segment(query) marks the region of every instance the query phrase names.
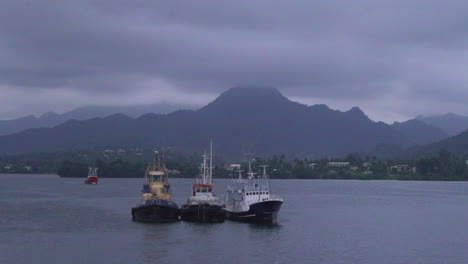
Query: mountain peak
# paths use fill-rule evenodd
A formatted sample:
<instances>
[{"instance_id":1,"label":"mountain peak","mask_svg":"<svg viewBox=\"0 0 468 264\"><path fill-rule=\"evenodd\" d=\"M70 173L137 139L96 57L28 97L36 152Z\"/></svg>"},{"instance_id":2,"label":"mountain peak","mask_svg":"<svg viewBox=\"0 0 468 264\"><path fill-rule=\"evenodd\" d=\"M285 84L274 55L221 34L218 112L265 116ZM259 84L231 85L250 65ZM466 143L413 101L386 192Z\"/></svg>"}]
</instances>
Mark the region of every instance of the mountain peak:
<instances>
[{"instance_id":1,"label":"mountain peak","mask_svg":"<svg viewBox=\"0 0 468 264\"><path fill-rule=\"evenodd\" d=\"M199 110L204 111L208 109L223 109L230 108L234 109L238 108L239 109L244 108L247 106L252 106L257 108L261 108L267 105L277 105L275 106L283 105L286 103L292 103L289 99L282 95L280 91L275 88L270 87L254 86L236 86L224 92L212 102Z\"/></svg>"},{"instance_id":2,"label":"mountain peak","mask_svg":"<svg viewBox=\"0 0 468 264\"><path fill-rule=\"evenodd\" d=\"M222 93L218 98L229 97L242 97L246 98L253 97L276 97L285 98L278 89L272 87L258 86L249 86L243 85L245 86L238 86L231 88L228 90Z\"/></svg>"},{"instance_id":3,"label":"mountain peak","mask_svg":"<svg viewBox=\"0 0 468 264\"><path fill-rule=\"evenodd\" d=\"M48 111L50 112L47 112L39 116L40 119L46 119L55 118L59 116L58 114L52 111Z\"/></svg>"},{"instance_id":4,"label":"mountain peak","mask_svg":"<svg viewBox=\"0 0 468 264\"><path fill-rule=\"evenodd\" d=\"M109 121L124 121L131 120L132 118L126 115L121 113L117 113L117 114L110 115L106 117L102 118Z\"/></svg>"},{"instance_id":5,"label":"mountain peak","mask_svg":"<svg viewBox=\"0 0 468 264\"><path fill-rule=\"evenodd\" d=\"M365 120L370 120L366 114L358 107L352 107L351 109L345 112L345 114L352 116L356 118L359 118Z\"/></svg>"},{"instance_id":6,"label":"mountain peak","mask_svg":"<svg viewBox=\"0 0 468 264\"><path fill-rule=\"evenodd\" d=\"M349 110L346 112L360 114L365 115L363 111L358 107L354 106L356 107L353 107Z\"/></svg>"}]
</instances>

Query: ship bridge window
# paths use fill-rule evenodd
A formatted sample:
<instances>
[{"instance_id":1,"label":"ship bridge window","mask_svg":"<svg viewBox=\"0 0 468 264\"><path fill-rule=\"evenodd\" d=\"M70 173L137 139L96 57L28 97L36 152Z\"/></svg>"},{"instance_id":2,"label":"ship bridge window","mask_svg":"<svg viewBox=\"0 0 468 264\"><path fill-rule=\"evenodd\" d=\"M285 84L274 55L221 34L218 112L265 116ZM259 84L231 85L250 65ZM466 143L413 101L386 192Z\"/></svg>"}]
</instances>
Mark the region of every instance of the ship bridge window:
<instances>
[{"instance_id":1,"label":"ship bridge window","mask_svg":"<svg viewBox=\"0 0 468 264\"><path fill-rule=\"evenodd\" d=\"M161 176L157 176L155 174L152 178L154 179L151 181L161 181Z\"/></svg>"},{"instance_id":2,"label":"ship bridge window","mask_svg":"<svg viewBox=\"0 0 468 264\"><path fill-rule=\"evenodd\" d=\"M208 192L212 192L212 188L208 188L207 190Z\"/></svg>"}]
</instances>

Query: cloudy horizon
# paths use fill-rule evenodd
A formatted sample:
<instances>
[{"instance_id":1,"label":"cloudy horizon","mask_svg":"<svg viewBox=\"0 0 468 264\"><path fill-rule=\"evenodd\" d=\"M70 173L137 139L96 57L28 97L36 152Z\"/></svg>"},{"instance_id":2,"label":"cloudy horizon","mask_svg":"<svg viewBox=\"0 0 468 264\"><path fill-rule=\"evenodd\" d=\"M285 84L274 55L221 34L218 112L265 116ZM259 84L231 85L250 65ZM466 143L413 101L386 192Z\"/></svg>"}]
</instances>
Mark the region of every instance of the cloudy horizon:
<instances>
[{"instance_id":1,"label":"cloudy horizon","mask_svg":"<svg viewBox=\"0 0 468 264\"><path fill-rule=\"evenodd\" d=\"M239 84L248 84L275 87L292 100L307 104L326 104L331 108L344 111L356 106L360 107L372 120L390 122L410 119L420 115L441 114L449 112L468 115L467 69L468 45L468 1L377 1L366 0L352 3L341 1L237 1L233 2L209 1L156 2L138 1L61 1L55 0L33 1L0 1L0 120L50 111L63 112L87 105L127 105L150 104L163 102L200 106L209 102L224 90Z\"/></svg>"}]
</instances>

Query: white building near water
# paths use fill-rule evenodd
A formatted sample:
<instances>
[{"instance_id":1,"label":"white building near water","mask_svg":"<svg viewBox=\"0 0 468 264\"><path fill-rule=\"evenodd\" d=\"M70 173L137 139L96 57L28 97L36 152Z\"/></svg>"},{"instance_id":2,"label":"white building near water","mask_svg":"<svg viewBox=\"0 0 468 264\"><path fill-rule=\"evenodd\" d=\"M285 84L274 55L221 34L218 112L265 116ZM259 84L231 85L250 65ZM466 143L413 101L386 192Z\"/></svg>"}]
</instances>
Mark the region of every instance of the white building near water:
<instances>
[{"instance_id":1,"label":"white building near water","mask_svg":"<svg viewBox=\"0 0 468 264\"><path fill-rule=\"evenodd\" d=\"M350 165L350 163L348 162L328 162L327 166L328 165L330 167L346 167Z\"/></svg>"},{"instance_id":2,"label":"white building near water","mask_svg":"<svg viewBox=\"0 0 468 264\"><path fill-rule=\"evenodd\" d=\"M391 166L390 169L393 173L406 174L412 173L416 173L416 167L412 167L408 165L394 165L396 166Z\"/></svg>"},{"instance_id":3,"label":"white building near water","mask_svg":"<svg viewBox=\"0 0 468 264\"><path fill-rule=\"evenodd\" d=\"M226 165L226 169L229 171L231 171L240 170L241 166L241 164L231 164L227 166Z\"/></svg>"}]
</instances>

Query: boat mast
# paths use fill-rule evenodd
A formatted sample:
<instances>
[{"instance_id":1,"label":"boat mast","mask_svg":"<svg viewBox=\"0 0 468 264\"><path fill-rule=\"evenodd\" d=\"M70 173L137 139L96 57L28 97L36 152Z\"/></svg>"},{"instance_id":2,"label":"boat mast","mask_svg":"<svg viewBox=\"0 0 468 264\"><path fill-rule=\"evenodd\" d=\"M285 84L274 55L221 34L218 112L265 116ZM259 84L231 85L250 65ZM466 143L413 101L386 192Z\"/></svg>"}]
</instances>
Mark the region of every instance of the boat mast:
<instances>
[{"instance_id":1,"label":"boat mast","mask_svg":"<svg viewBox=\"0 0 468 264\"><path fill-rule=\"evenodd\" d=\"M249 170L247 174L248 174L248 178L251 179L255 178L254 177L255 172L254 174L252 171L251 165L251 161L248 162L249 168Z\"/></svg>"},{"instance_id":2,"label":"boat mast","mask_svg":"<svg viewBox=\"0 0 468 264\"><path fill-rule=\"evenodd\" d=\"M238 179L242 179L242 171L244 170L239 170L241 169L237 170L239 174Z\"/></svg>"},{"instance_id":3,"label":"boat mast","mask_svg":"<svg viewBox=\"0 0 468 264\"><path fill-rule=\"evenodd\" d=\"M150 170L154 170L153 171L157 169L158 166L159 168L160 160L160 156L158 151L155 151L155 155L154 160L152 165L152 169Z\"/></svg>"},{"instance_id":4,"label":"boat mast","mask_svg":"<svg viewBox=\"0 0 468 264\"><path fill-rule=\"evenodd\" d=\"M207 168L206 163L207 165L207 157L206 150L203 155L202 173L202 184L205 184L206 180Z\"/></svg>"},{"instance_id":5,"label":"boat mast","mask_svg":"<svg viewBox=\"0 0 468 264\"><path fill-rule=\"evenodd\" d=\"M213 158L212 139L210 139L210 153L209 162L210 160L209 173L207 183L207 184L211 184L212 180L212 174L213 166L212 162Z\"/></svg>"},{"instance_id":6,"label":"boat mast","mask_svg":"<svg viewBox=\"0 0 468 264\"><path fill-rule=\"evenodd\" d=\"M97 176L97 172L98 168L94 167L89 167L88 177L89 176Z\"/></svg>"},{"instance_id":7,"label":"boat mast","mask_svg":"<svg viewBox=\"0 0 468 264\"><path fill-rule=\"evenodd\" d=\"M268 167L268 165L260 165L262 166L259 166L263 168L263 172L262 179L266 181L266 186L269 191L269 179L267 174L266 173L266 167Z\"/></svg>"},{"instance_id":8,"label":"boat mast","mask_svg":"<svg viewBox=\"0 0 468 264\"><path fill-rule=\"evenodd\" d=\"M266 180L267 176L266 171L266 167L268 167L268 165L261 165L260 167L264 168L263 169L263 173L262 178L265 178Z\"/></svg>"}]
</instances>

